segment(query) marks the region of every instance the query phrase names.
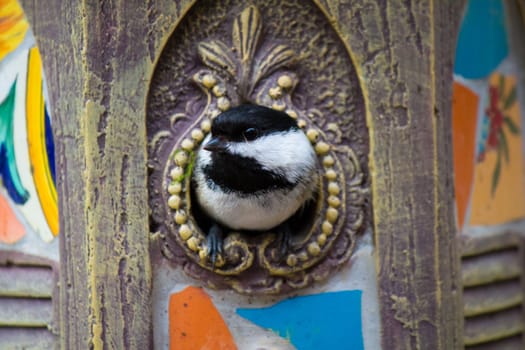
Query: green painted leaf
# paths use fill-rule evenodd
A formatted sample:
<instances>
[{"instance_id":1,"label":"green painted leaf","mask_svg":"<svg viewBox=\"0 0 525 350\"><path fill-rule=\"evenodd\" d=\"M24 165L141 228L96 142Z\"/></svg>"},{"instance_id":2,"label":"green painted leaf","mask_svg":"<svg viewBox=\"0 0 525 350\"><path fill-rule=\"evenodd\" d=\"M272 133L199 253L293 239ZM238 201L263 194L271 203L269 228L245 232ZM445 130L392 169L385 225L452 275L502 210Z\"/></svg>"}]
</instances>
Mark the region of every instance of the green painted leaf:
<instances>
[{"instance_id":1,"label":"green painted leaf","mask_svg":"<svg viewBox=\"0 0 525 350\"><path fill-rule=\"evenodd\" d=\"M509 130L512 134L516 135L520 134L520 129L515 123L509 116L504 116L504 122L507 126Z\"/></svg>"},{"instance_id":2,"label":"green painted leaf","mask_svg":"<svg viewBox=\"0 0 525 350\"><path fill-rule=\"evenodd\" d=\"M517 94L516 86L514 86L507 97L506 98L504 104L504 108L505 110L509 108L514 104L516 100Z\"/></svg>"},{"instance_id":3,"label":"green painted leaf","mask_svg":"<svg viewBox=\"0 0 525 350\"><path fill-rule=\"evenodd\" d=\"M493 172L492 180L491 193L492 197L493 197L499 181L501 170L501 157L499 151L498 154L496 165Z\"/></svg>"},{"instance_id":4,"label":"green painted leaf","mask_svg":"<svg viewBox=\"0 0 525 350\"><path fill-rule=\"evenodd\" d=\"M500 141L498 147L500 147L504 155L506 163L508 164L509 162L509 152L508 143L505 135L502 129L501 128L499 134L500 137Z\"/></svg>"},{"instance_id":5,"label":"green painted leaf","mask_svg":"<svg viewBox=\"0 0 525 350\"><path fill-rule=\"evenodd\" d=\"M499 79L498 92L499 96L502 96L504 91L504 88L505 80L503 75L499 75Z\"/></svg>"}]
</instances>

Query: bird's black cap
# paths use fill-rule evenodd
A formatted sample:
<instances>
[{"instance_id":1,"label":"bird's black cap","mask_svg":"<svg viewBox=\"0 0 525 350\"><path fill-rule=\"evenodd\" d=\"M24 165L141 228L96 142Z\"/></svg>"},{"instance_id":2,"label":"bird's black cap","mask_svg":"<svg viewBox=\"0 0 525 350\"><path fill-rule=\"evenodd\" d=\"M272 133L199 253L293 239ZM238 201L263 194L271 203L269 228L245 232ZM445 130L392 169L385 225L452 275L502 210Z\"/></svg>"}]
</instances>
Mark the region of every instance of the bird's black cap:
<instances>
[{"instance_id":1,"label":"bird's black cap","mask_svg":"<svg viewBox=\"0 0 525 350\"><path fill-rule=\"evenodd\" d=\"M298 128L296 121L285 113L264 106L249 104L245 104L233 108L220 114L213 122L211 131L213 136L222 136L231 141L245 141L246 136L245 132L251 128L256 130L256 137L271 134L277 132L282 132Z\"/></svg>"}]
</instances>

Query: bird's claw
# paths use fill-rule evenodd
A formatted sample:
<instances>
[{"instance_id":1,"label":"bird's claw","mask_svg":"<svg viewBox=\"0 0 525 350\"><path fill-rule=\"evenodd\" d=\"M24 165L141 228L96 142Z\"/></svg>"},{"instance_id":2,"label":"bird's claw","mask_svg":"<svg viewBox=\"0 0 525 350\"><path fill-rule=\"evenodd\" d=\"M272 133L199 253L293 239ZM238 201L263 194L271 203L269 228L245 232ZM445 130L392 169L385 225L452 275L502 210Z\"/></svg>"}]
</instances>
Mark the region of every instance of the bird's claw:
<instances>
[{"instance_id":1,"label":"bird's claw","mask_svg":"<svg viewBox=\"0 0 525 350\"><path fill-rule=\"evenodd\" d=\"M277 234L278 234L277 251L277 255L278 253L277 259L280 261L284 259L284 258L287 254L291 246L292 238L292 234L289 226L286 222L278 227Z\"/></svg>"},{"instance_id":2,"label":"bird's claw","mask_svg":"<svg viewBox=\"0 0 525 350\"><path fill-rule=\"evenodd\" d=\"M223 250L223 232L221 227L217 224L213 224L208 233L207 238L207 246L208 256L210 259L212 266L212 270L215 270L218 255L222 254Z\"/></svg>"}]
</instances>

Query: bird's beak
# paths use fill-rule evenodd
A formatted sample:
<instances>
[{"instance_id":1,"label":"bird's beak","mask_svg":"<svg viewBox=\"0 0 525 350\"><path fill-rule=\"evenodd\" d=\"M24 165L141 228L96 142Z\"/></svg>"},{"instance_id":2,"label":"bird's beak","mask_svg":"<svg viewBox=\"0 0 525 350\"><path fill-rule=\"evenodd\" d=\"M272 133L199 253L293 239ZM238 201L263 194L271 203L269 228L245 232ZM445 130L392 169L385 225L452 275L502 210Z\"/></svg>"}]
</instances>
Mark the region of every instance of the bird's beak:
<instances>
[{"instance_id":1,"label":"bird's beak","mask_svg":"<svg viewBox=\"0 0 525 350\"><path fill-rule=\"evenodd\" d=\"M217 137L213 137L202 147L206 150L212 152L222 152L226 151L228 147L228 143L226 139L224 137L220 136L215 136Z\"/></svg>"}]
</instances>

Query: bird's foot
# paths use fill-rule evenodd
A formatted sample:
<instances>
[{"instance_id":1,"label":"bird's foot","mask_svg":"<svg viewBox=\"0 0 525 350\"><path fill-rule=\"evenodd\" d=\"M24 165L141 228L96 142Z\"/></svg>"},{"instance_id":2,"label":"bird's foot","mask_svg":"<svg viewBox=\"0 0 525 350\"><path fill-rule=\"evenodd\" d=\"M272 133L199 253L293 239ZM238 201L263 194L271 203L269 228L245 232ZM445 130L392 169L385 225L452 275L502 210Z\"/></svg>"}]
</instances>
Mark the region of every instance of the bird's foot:
<instances>
[{"instance_id":1,"label":"bird's foot","mask_svg":"<svg viewBox=\"0 0 525 350\"><path fill-rule=\"evenodd\" d=\"M207 246L208 256L211 262L212 266L212 270L215 270L216 262L217 262L217 258L223 251L223 231L221 227L215 222L211 227L208 233L207 238Z\"/></svg>"},{"instance_id":2,"label":"bird's foot","mask_svg":"<svg viewBox=\"0 0 525 350\"><path fill-rule=\"evenodd\" d=\"M292 242L292 233L289 224L286 222L278 226L276 230L278 235L277 240L277 261L281 261L284 259L288 252Z\"/></svg>"}]
</instances>

